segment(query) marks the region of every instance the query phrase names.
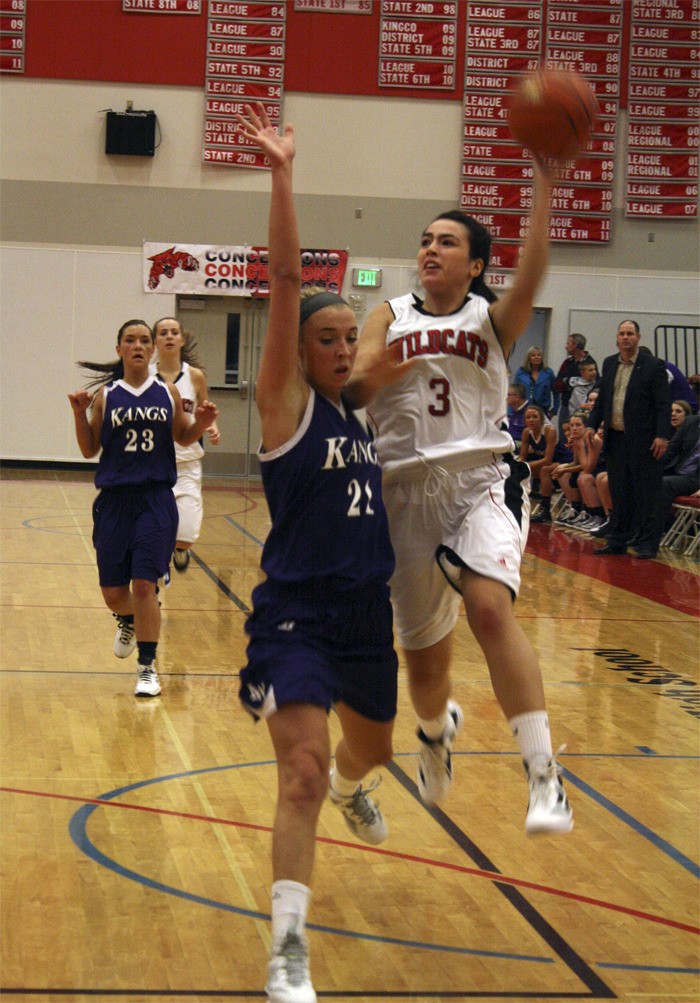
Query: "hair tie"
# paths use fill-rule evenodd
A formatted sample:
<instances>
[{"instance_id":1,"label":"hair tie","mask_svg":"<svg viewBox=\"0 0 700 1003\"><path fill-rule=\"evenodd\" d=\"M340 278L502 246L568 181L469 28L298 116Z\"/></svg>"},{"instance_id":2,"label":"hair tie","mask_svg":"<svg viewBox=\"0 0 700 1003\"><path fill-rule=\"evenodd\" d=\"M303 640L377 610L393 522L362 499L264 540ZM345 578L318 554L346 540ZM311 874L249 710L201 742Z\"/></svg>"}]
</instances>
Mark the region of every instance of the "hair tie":
<instances>
[{"instance_id":1,"label":"hair tie","mask_svg":"<svg viewBox=\"0 0 700 1003\"><path fill-rule=\"evenodd\" d=\"M319 310L331 305L346 306L350 306L343 298L336 293L324 290L309 297L303 300L300 305L300 324L303 324L312 315Z\"/></svg>"}]
</instances>

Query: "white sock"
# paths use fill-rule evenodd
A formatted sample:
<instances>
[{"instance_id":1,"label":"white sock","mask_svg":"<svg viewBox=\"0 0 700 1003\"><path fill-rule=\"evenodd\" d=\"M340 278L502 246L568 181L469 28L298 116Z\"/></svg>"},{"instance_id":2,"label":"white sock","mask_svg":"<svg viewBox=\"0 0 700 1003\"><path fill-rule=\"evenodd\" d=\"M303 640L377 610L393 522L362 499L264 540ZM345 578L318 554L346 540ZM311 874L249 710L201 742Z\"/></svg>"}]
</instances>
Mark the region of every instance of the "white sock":
<instances>
[{"instance_id":1,"label":"white sock","mask_svg":"<svg viewBox=\"0 0 700 1003\"><path fill-rule=\"evenodd\" d=\"M276 880L272 886L272 929L273 951L282 944L287 933L291 930L303 936L311 893L310 888L298 882L290 880Z\"/></svg>"},{"instance_id":2,"label":"white sock","mask_svg":"<svg viewBox=\"0 0 700 1003\"><path fill-rule=\"evenodd\" d=\"M451 716L446 704L443 711L438 717L431 719L424 719L418 718L418 723L426 738L433 740L441 738L445 730L448 726L451 720Z\"/></svg>"},{"instance_id":3,"label":"white sock","mask_svg":"<svg viewBox=\"0 0 700 1003\"><path fill-rule=\"evenodd\" d=\"M333 792L342 797L352 797L358 789L360 783L356 780L350 780L340 775L336 766L331 770L330 785Z\"/></svg>"},{"instance_id":4,"label":"white sock","mask_svg":"<svg viewBox=\"0 0 700 1003\"><path fill-rule=\"evenodd\" d=\"M508 724L521 752L522 756L531 771L536 767L545 767L552 758L552 746L547 712L543 710L516 715L508 720Z\"/></svg>"}]
</instances>

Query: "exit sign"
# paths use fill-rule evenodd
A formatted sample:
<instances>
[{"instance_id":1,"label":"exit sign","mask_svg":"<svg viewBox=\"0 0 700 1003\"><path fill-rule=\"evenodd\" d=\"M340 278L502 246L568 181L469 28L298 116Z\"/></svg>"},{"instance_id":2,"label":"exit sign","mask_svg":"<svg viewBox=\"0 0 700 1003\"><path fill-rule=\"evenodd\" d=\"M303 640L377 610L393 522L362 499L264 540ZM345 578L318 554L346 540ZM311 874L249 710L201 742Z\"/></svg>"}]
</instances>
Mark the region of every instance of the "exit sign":
<instances>
[{"instance_id":1,"label":"exit sign","mask_svg":"<svg viewBox=\"0 0 700 1003\"><path fill-rule=\"evenodd\" d=\"M380 288L382 280L382 270L373 268L352 268L352 282L354 287L369 288Z\"/></svg>"}]
</instances>

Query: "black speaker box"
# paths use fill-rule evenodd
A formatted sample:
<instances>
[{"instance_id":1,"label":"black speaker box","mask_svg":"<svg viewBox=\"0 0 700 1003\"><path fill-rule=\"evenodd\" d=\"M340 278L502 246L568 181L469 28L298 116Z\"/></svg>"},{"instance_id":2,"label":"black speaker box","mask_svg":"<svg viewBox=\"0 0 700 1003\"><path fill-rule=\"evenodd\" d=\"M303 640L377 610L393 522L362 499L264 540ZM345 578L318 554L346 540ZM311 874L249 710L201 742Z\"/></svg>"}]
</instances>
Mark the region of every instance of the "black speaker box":
<instances>
[{"instance_id":1,"label":"black speaker box","mask_svg":"<svg viewBox=\"0 0 700 1003\"><path fill-rule=\"evenodd\" d=\"M154 156L155 148L156 114L152 111L137 111L119 112L107 111L105 152L109 155L119 155Z\"/></svg>"}]
</instances>

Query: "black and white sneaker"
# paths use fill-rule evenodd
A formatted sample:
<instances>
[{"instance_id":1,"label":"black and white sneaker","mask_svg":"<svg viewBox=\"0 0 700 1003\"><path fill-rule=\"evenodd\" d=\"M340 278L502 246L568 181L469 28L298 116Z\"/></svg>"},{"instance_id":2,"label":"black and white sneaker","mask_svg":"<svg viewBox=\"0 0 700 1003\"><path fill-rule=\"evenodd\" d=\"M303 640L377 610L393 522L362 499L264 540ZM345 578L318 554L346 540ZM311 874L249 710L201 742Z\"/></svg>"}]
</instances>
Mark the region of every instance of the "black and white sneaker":
<instances>
[{"instance_id":1,"label":"black and white sneaker","mask_svg":"<svg viewBox=\"0 0 700 1003\"><path fill-rule=\"evenodd\" d=\"M573 815L559 774L561 769L554 755L543 768L535 767L531 769L526 765L530 795L525 827L528 834L567 833L573 829Z\"/></svg>"},{"instance_id":2,"label":"black and white sneaker","mask_svg":"<svg viewBox=\"0 0 700 1003\"><path fill-rule=\"evenodd\" d=\"M185 549L176 549L173 554L173 563L176 570L181 573L186 571L190 561L190 552L189 547Z\"/></svg>"},{"instance_id":3,"label":"black and white sneaker","mask_svg":"<svg viewBox=\"0 0 700 1003\"><path fill-rule=\"evenodd\" d=\"M141 697L150 697L157 696L161 693L161 688L157 672L154 663L147 665L139 663L137 667L137 674L134 695Z\"/></svg>"},{"instance_id":4,"label":"black and white sneaker","mask_svg":"<svg viewBox=\"0 0 700 1003\"><path fill-rule=\"evenodd\" d=\"M417 783L420 796L425 804L435 804L442 800L448 793L452 783L452 773L451 754L456 736L463 727L464 716L460 706L454 700L448 700L448 708L450 721L440 738L431 740L419 728L417 733L421 743L417 776Z\"/></svg>"},{"instance_id":5,"label":"black and white sneaker","mask_svg":"<svg viewBox=\"0 0 700 1003\"><path fill-rule=\"evenodd\" d=\"M117 620L118 625L114 641L113 651L115 656L122 659L127 657L132 654L137 645L133 620L130 622L120 615L113 613L113 617Z\"/></svg>"},{"instance_id":6,"label":"black and white sneaker","mask_svg":"<svg viewBox=\"0 0 700 1003\"><path fill-rule=\"evenodd\" d=\"M311 982L309 967L308 948L305 937L291 930L280 945L273 948L268 967L268 981L266 987L268 1003L316 1003L317 997Z\"/></svg>"},{"instance_id":7,"label":"black and white sneaker","mask_svg":"<svg viewBox=\"0 0 700 1003\"><path fill-rule=\"evenodd\" d=\"M382 778L378 777L364 789L361 784L352 796L344 797L336 793L331 787L329 793L329 797L332 803L337 806L343 815L348 828L355 836L372 845L377 845L385 840L388 835L388 829L378 805L368 795L379 786Z\"/></svg>"}]
</instances>

